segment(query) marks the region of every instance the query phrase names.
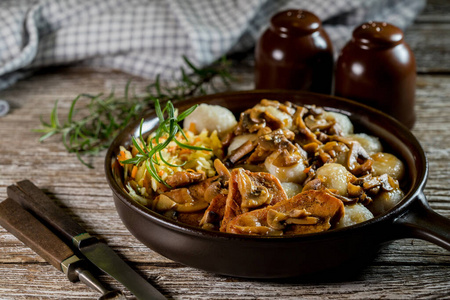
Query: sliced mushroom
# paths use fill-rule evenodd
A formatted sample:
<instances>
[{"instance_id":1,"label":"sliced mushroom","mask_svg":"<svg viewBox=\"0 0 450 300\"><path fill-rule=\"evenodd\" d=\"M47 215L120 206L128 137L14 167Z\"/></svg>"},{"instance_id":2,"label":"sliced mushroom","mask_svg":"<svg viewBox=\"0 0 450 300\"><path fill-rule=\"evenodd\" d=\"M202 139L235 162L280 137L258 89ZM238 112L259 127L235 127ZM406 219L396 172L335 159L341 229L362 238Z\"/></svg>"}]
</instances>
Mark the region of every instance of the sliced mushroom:
<instances>
[{"instance_id":1,"label":"sliced mushroom","mask_svg":"<svg viewBox=\"0 0 450 300\"><path fill-rule=\"evenodd\" d=\"M288 224L305 225L315 225L319 223L320 219L316 217L307 217L303 218L289 218L285 221L287 225Z\"/></svg>"},{"instance_id":2,"label":"sliced mushroom","mask_svg":"<svg viewBox=\"0 0 450 300\"><path fill-rule=\"evenodd\" d=\"M283 121L274 116L271 112L267 111L265 111L264 114L264 119L266 120L267 126L274 130L276 129L283 128L285 124L284 125Z\"/></svg>"},{"instance_id":3,"label":"sliced mushroom","mask_svg":"<svg viewBox=\"0 0 450 300\"><path fill-rule=\"evenodd\" d=\"M298 162L301 158L300 151L304 152L302 149L296 146L291 142L295 139L295 135L292 131L285 129L277 129L279 130L272 131L267 134L260 136L256 141L257 145L254 152L252 153L246 161L249 164L256 164L266 161L264 160L274 152L279 151L286 151L287 155L285 159L286 163L284 164L293 164Z\"/></svg>"},{"instance_id":4,"label":"sliced mushroom","mask_svg":"<svg viewBox=\"0 0 450 300\"><path fill-rule=\"evenodd\" d=\"M219 159L216 159L214 162L214 166L216 170L220 177L221 176L226 181L228 181L231 175L230 171L226 167Z\"/></svg>"},{"instance_id":5,"label":"sliced mushroom","mask_svg":"<svg viewBox=\"0 0 450 300\"><path fill-rule=\"evenodd\" d=\"M176 172L172 175L166 179L166 183L172 187L172 188L176 188L190 185L196 183L200 182L206 179L206 175L205 172L201 171L197 172L179 171L180 172Z\"/></svg>"},{"instance_id":6,"label":"sliced mushroom","mask_svg":"<svg viewBox=\"0 0 450 300\"><path fill-rule=\"evenodd\" d=\"M240 160L250 153L256 146L256 144L249 140L236 149L231 152L230 155L225 158L226 163L232 166L233 165Z\"/></svg>"},{"instance_id":7,"label":"sliced mushroom","mask_svg":"<svg viewBox=\"0 0 450 300\"><path fill-rule=\"evenodd\" d=\"M202 211L208 207L209 203L202 201L196 201L192 202L188 202L183 204L177 204L174 208L175 211L185 213L189 213Z\"/></svg>"},{"instance_id":8,"label":"sliced mushroom","mask_svg":"<svg viewBox=\"0 0 450 300\"><path fill-rule=\"evenodd\" d=\"M398 187L398 182L394 179L386 174L382 174L384 175L374 177L370 180L363 183L363 188L367 190L374 189L372 188L380 187L384 190L387 191L391 191Z\"/></svg>"},{"instance_id":9,"label":"sliced mushroom","mask_svg":"<svg viewBox=\"0 0 450 300\"><path fill-rule=\"evenodd\" d=\"M286 214L281 212L279 212L273 209L269 209L267 213L267 222L270 227L277 230L282 230L286 227L285 226L282 222L289 218L290 217Z\"/></svg>"},{"instance_id":10,"label":"sliced mushroom","mask_svg":"<svg viewBox=\"0 0 450 300\"><path fill-rule=\"evenodd\" d=\"M275 229L265 224L264 225L260 223L260 220L266 220L267 210L263 209L259 209L254 211L250 214L251 213L244 214L239 216L239 224L232 226L228 227L227 232L241 234L255 235L274 236L278 236L283 234L283 231Z\"/></svg>"},{"instance_id":11,"label":"sliced mushroom","mask_svg":"<svg viewBox=\"0 0 450 300\"><path fill-rule=\"evenodd\" d=\"M324 184L321 179L317 178L309 181L305 184L302 190L302 192L310 190L320 190L325 188Z\"/></svg>"},{"instance_id":12,"label":"sliced mushroom","mask_svg":"<svg viewBox=\"0 0 450 300\"><path fill-rule=\"evenodd\" d=\"M347 185L347 192L349 197L354 197L358 198L362 196L364 192L363 188L361 186L355 185L349 182Z\"/></svg>"},{"instance_id":13,"label":"sliced mushroom","mask_svg":"<svg viewBox=\"0 0 450 300\"><path fill-rule=\"evenodd\" d=\"M178 204L177 203L167 196L163 194L160 195L154 199L153 204L153 209L157 211L161 211L162 212L170 210L176 206Z\"/></svg>"},{"instance_id":14,"label":"sliced mushroom","mask_svg":"<svg viewBox=\"0 0 450 300\"><path fill-rule=\"evenodd\" d=\"M366 174L370 172L372 168L373 161L361 145L357 142L350 142L350 148L349 152L347 156L346 164L349 171L353 174L357 176L364 174Z\"/></svg>"},{"instance_id":15,"label":"sliced mushroom","mask_svg":"<svg viewBox=\"0 0 450 300\"><path fill-rule=\"evenodd\" d=\"M239 171L237 178L238 188L242 198L241 208L245 210L256 208L261 206L270 202L272 198L272 196L267 188L261 185L256 185L251 179L244 171L243 169L238 169Z\"/></svg>"},{"instance_id":16,"label":"sliced mushroom","mask_svg":"<svg viewBox=\"0 0 450 300\"><path fill-rule=\"evenodd\" d=\"M308 115L304 120L306 126L313 132L319 130L323 131L327 130L335 124L335 121L328 120L320 116Z\"/></svg>"},{"instance_id":17,"label":"sliced mushroom","mask_svg":"<svg viewBox=\"0 0 450 300\"><path fill-rule=\"evenodd\" d=\"M236 136L241 135L247 133L252 133L257 132L260 128L264 128L266 124L264 119L260 117L260 112L257 110L253 108L254 109L249 109L241 113L240 116L239 121L237 125L234 130L234 133Z\"/></svg>"},{"instance_id":18,"label":"sliced mushroom","mask_svg":"<svg viewBox=\"0 0 450 300\"><path fill-rule=\"evenodd\" d=\"M308 109L307 108L298 106L296 111L293 117L293 123L294 127L298 133L296 136L296 141L298 141L300 145L302 145L314 142L318 144L323 144L316 137L316 135L308 128L304 122L303 117L308 113Z\"/></svg>"},{"instance_id":19,"label":"sliced mushroom","mask_svg":"<svg viewBox=\"0 0 450 300\"><path fill-rule=\"evenodd\" d=\"M153 209L157 210L166 211L170 209L179 212L187 213L200 211L208 207L209 203L202 199L194 198L191 193L189 189L185 188L178 188L167 192L156 197L153 203ZM174 201L175 205L172 203Z\"/></svg>"},{"instance_id":20,"label":"sliced mushroom","mask_svg":"<svg viewBox=\"0 0 450 300\"><path fill-rule=\"evenodd\" d=\"M310 217L311 213L307 212L304 208L302 209L295 209L287 213L280 212L274 209L268 209L267 218L267 222L270 227L277 230L283 230L288 224L307 225L313 225L318 223L319 219L315 217Z\"/></svg>"}]
</instances>

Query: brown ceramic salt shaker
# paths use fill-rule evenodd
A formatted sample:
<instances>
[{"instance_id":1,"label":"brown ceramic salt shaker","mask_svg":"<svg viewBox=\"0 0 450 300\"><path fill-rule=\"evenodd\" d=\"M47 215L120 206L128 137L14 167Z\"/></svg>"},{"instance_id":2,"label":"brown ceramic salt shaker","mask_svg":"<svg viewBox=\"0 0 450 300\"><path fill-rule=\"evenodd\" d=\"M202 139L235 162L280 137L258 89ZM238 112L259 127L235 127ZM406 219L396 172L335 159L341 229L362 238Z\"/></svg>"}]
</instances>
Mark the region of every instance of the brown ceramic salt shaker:
<instances>
[{"instance_id":1,"label":"brown ceramic salt shaker","mask_svg":"<svg viewBox=\"0 0 450 300\"><path fill-rule=\"evenodd\" d=\"M321 22L317 16L310 12L302 10L288 10L276 14L271 19L270 26L262 35L258 41L255 50L255 88L260 89L283 89L306 90L321 93L330 94L331 90L333 71L333 53L331 41L322 27Z\"/></svg>"},{"instance_id":2,"label":"brown ceramic salt shaker","mask_svg":"<svg viewBox=\"0 0 450 300\"><path fill-rule=\"evenodd\" d=\"M335 95L340 96L358 101L378 109L393 116L408 127L412 128L415 121L415 114L414 110L415 96L416 65L413 53L403 38L403 32L397 27L384 22L368 22L357 27L353 32L353 37L342 50L337 61L335 77Z\"/></svg>"}]
</instances>

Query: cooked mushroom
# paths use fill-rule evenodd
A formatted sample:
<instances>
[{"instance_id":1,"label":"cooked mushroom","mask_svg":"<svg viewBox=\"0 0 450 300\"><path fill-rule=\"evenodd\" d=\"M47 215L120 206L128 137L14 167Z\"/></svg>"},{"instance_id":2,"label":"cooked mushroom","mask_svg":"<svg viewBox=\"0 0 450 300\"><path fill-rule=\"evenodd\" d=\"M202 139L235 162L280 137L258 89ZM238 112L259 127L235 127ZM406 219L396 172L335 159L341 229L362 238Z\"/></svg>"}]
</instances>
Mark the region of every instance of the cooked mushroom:
<instances>
[{"instance_id":1,"label":"cooked mushroom","mask_svg":"<svg viewBox=\"0 0 450 300\"><path fill-rule=\"evenodd\" d=\"M220 226L220 222L224 217L227 195L223 194L219 194L213 198L208 207L204 213L202 218L199 224L201 226L205 229L213 229L218 230Z\"/></svg>"},{"instance_id":2,"label":"cooked mushroom","mask_svg":"<svg viewBox=\"0 0 450 300\"><path fill-rule=\"evenodd\" d=\"M282 231L283 234L301 234L318 232L327 230L335 226L344 214L344 207L342 201L331 195L325 191L318 191L310 190L301 193L289 199L279 202L272 206L245 213L235 217L227 224L226 231L234 233L238 232L243 233L242 228L254 227L258 224L265 229L260 232L252 231L248 230L250 234L261 234L266 235L273 234L265 228L267 227L277 231Z\"/></svg>"},{"instance_id":3,"label":"cooked mushroom","mask_svg":"<svg viewBox=\"0 0 450 300\"><path fill-rule=\"evenodd\" d=\"M317 190L324 189L325 187L321 179L317 178L309 181L305 184L302 190L304 193L304 191L313 190Z\"/></svg>"},{"instance_id":4,"label":"cooked mushroom","mask_svg":"<svg viewBox=\"0 0 450 300\"><path fill-rule=\"evenodd\" d=\"M230 155L225 158L225 162L231 166L233 165L240 160L250 153L256 146L256 144L249 140L236 149L231 152Z\"/></svg>"},{"instance_id":5,"label":"cooked mushroom","mask_svg":"<svg viewBox=\"0 0 450 300\"><path fill-rule=\"evenodd\" d=\"M219 175L220 176L226 181L228 181L231 175L230 171L226 167L219 159L216 159L214 162L214 166L216 170L216 171Z\"/></svg>"},{"instance_id":6,"label":"cooked mushroom","mask_svg":"<svg viewBox=\"0 0 450 300\"><path fill-rule=\"evenodd\" d=\"M166 179L166 183L172 187L172 188L176 188L191 185L191 184L200 182L206 179L206 175L204 171L198 172L179 171L170 176Z\"/></svg>"},{"instance_id":7,"label":"cooked mushroom","mask_svg":"<svg viewBox=\"0 0 450 300\"><path fill-rule=\"evenodd\" d=\"M391 191L396 188L398 188L398 182L396 181L391 177L386 174L384 174L380 176L374 177L370 180L363 183L363 187L365 190L369 190L375 188L375 187L379 187L383 188L383 190L387 191Z\"/></svg>"},{"instance_id":8,"label":"cooked mushroom","mask_svg":"<svg viewBox=\"0 0 450 300\"><path fill-rule=\"evenodd\" d=\"M177 203L167 196L163 194L160 195L154 199L153 204L153 209L159 211L167 211L173 208L177 205Z\"/></svg>"},{"instance_id":9,"label":"cooked mushroom","mask_svg":"<svg viewBox=\"0 0 450 300\"><path fill-rule=\"evenodd\" d=\"M273 195L271 195L266 187L261 185L256 185L251 179L244 171L243 169L238 169L238 176L236 177L238 185L238 188L242 198L241 208L245 211L247 211L254 208L259 207L271 201Z\"/></svg>"},{"instance_id":10,"label":"cooked mushroom","mask_svg":"<svg viewBox=\"0 0 450 300\"><path fill-rule=\"evenodd\" d=\"M317 116L313 115L308 115L304 120L306 126L313 132L317 130L319 130L326 131L336 123L334 120L328 120L324 118L321 118L321 115Z\"/></svg>"},{"instance_id":11,"label":"cooked mushroom","mask_svg":"<svg viewBox=\"0 0 450 300\"><path fill-rule=\"evenodd\" d=\"M357 142L350 142L350 150L347 156L346 165L349 171L353 174L357 176L369 173L372 168L373 161L361 145Z\"/></svg>"},{"instance_id":12,"label":"cooked mushroom","mask_svg":"<svg viewBox=\"0 0 450 300\"><path fill-rule=\"evenodd\" d=\"M247 164L258 164L264 162L269 155L276 151L286 151L287 156L284 156L286 166L297 163L301 159L300 152L303 152L303 150L292 143L293 138L294 139L295 135L292 131L285 129L277 129L279 130L272 131L265 135L261 135L256 141L257 145L253 153L249 157L246 161Z\"/></svg>"},{"instance_id":13,"label":"cooked mushroom","mask_svg":"<svg viewBox=\"0 0 450 300\"><path fill-rule=\"evenodd\" d=\"M308 109L307 108L298 106L296 111L293 117L293 121L294 131L296 134L296 141L301 145L302 145L314 142L318 144L323 144L316 137L316 135L308 128L304 122L303 117L308 113Z\"/></svg>"},{"instance_id":14,"label":"cooked mushroom","mask_svg":"<svg viewBox=\"0 0 450 300\"><path fill-rule=\"evenodd\" d=\"M178 212L187 213L200 211L208 207L208 203L199 199L195 199L187 188L178 188L167 192L156 197L153 203L153 209L158 211L162 211L173 210Z\"/></svg>"},{"instance_id":15,"label":"cooked mushroom","mask_svg":"<svg viewBox=\"0 0 450 300\"><path fill-rule=\"evenodd\" d=\"M234 129L234 133L236 136L239 135L247 133L253 133L257 132L260 128L266 127L266 123L265 119L261 116L262 113L258 110L257 110L253 108L245 111L241 113L238 124Z\"/></svg>"},{"instance_id":16,"label":"cooked mushroom","mask_svg":"<svg viewBox=\"0 0 450 300\"><path fill-rule=\"evenodd\" d=\"M319 219L315 217L310 217L311 213L307 212L304 208L302 209L295 209L289 212L290 213L285 213L278 211L274 209L268 209L267 216L267 223L271 228L279 230L283 230L288 224L307 225L313 225L318 223Z\"/></svg>"},{"instance_id":17,"label":"cooked mushroom","mask_svg":"<svg viewBox=\"0 0 450 300\"><path fill-rule=\"evenodd\" d=\"M279 180L271 174L263 172L252 172L239 168L232 170L230 179L228 183L229 187L224 214L220 229L222 231L226 231L226 227L229 221L235 217L245 212L253 210L258 207L254 205L261 203L261 206L273 205L288 198ZM244 208L242 205L244 202ZM253 191L254 195L251 194Z\"/></svg>"}]
</instances>

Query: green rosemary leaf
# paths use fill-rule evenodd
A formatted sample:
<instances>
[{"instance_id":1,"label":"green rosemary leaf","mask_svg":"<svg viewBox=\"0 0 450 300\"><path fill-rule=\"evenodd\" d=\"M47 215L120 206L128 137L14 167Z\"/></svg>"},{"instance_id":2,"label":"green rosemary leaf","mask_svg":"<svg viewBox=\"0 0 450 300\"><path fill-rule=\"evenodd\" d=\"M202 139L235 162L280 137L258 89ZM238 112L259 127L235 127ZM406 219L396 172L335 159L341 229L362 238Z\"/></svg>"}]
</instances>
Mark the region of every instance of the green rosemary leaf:
<instances>
[{"instance_id":1,"label":"green rosemary leaf","mask_svg":"<svg viewBox=\"0 0 450 300\"><path fill-rule=\"evenodd\" d=\"M180 122L183 120L195 110L198 106L198 104L195 104L195 105L189 108L183 112L177 117L177 121Z\"/></svg>"},{"instance_id":2,"label":"green rosemary leaf","mask_svg":"<svg viewBox=\"0 0 450 300\"><path fill-rule=\"evenodd\" d=\"M85 161L81 156L82 155L78 152L77 151L76 155L78 159L82 164L91 169L93 169L93 166Z\"/></svg>"},{"instance_id":3,"label":"green rosemary leaf","mask_svg":"<svg viewBox=\"0 0 450 300\"><path fill-rule=\"evenodd\" d=\"M170 128L172 129L174 126L175 120L176 122L175 115L175 109L171 101L170 101L168 102L167 103L166 108L168 108L167 110L169 121L170 119ZM172 130L169 131L172 132Z\"/></svg>"},{"instance_id":4,"label":"green rosemary leaf","mask_svg":"<svg viewBox=\"0 0 450 300\"><path fill-rule=\"evenodd\" d=\"M76 97L72 102L69 110L68 119L68 124L72 123L72 119L75 107L75 106L77 102L80 97L80 95Z\"/></svg>"},{"instance_id":5,"label":"green rosemary leaf","mask_svg":"<svg viewBox=\"0 0 450 300\"><path fill-rule=\"evenodd\" d=\"M173 167L182 167L187 163L186 161L180 165L172 164L166 161L162 155L161 151L160 153L159 151L159 155L162 162L167 165Z\"/></svg>"},{"instance_id":6,"label":"green rosemary leaf","mask_svg":"<svg viewBox=\"0 0 450 300\"><path fill-rule=\"evenodd\" d=\"M52 136L58 132L55 131L52 131L48 132L39 138L40 143L41 142Z\"/></svg>"},{"instance_id":7,"label":"green rosemary leaf","mask_svg":"<svg viewBox=\"0 0 450 300\"><path fill-rule=\"evenodd\" d=\"M128 101L129 97L129 87L131 83L131 80L128 80L126 86L125 84L124 96L124 100L127 101Z\"/></svg>"},{"instance_id":8,"label":"green rosemary leaf","mask_svg":"<svg viewBox=\"0 0 450 300\"><path fill-rule=\"evenodd\" d=\"M196 73L198 74L203 72L202 71L192 64L186 56L183 56L183 59L188 66Z\"/></svg>"},{"instance_id":9,"label":"green rosemary leaf","mask_svg":"<svg viewBox=\"0 0 450 300\"><path fill-rule=\"evenodd\" d=\"M131 164L136 165L140 163L141 161L142 163L142 157L138 156L136 156L134 157L126 160L120 161L120 163L125 164Z\"/></svg>"},{"instance_id":10,"label":"green rosemary leaf","mask_svg":"<svg viewBox=\"0 0 450 300\"><path fill-rule=\"evenodd\" d=\"M159 73L156 77L156 78L154 86L156 90L157 94L161 95L160 80L160 76Z\"/></svg>"},{"instance_id":11,"label":"green rosemary leaf","mask_svg":"<svg viewBox=\"0 0 450 300\"><path fill-rule=\"evenodd\" d=\"M144 120L142 117L139 129L139 137L142 144L144 148L144 152L148 151L147 146L142 134L142 129L144 121Z\"/></svg>"},{"instance_id":12,"label":"green rosemary leaf","mask_svg":"<svg viewBox=\"0 0 450 300\"><path fill-rule=\"evenodd\" d=\"M200 150L209 151L213 151L212 149L201 147L190 145L182 143L177 140L174 140L176 144L183 148L185 148L193 150Z\"/></svg>"},{"instance_id":13,"label":"green rosemary leaf","mask_svg":"<svg viewBox=\"0 0 450 300\"><path fill-rule=\"evenodd\" d=\"M150 160L146 160L145 165L148 173L156 180L160 183L163 182L162 178L158 175L156 170L153 164L150 163Z\"/></svg>"},{"instance_id":14,"label":"green rosemary leaf","mask_svg":"<svg viewBox=\"0 0 450 300\"><path fill-rule=\"evenodd\" d=\"M191 79L187 74L184 68L182 67L180 67L180 71L182 75L182 80L188 84L194 84L194 83ZM184 88L184 86L181 86L181 88Z\"/></svg>"},{"instance_id":15,"label":"green rosemary leaf","mask_svg":"<svg viewBox=\"0 0 450 300\"><path fill-rule=\"evenodd\" d=\"M177 124L178 128L182 135L185 140L188 141L188 139L184 131L179 124Z\"/></svg>"},{"instance_id":16,"label":"green rosemary leaf","mask_svg":"<svg viewBox=\"0 0 450 300\"><path fill-rule=\"evenodd\" d=\"M132 142L134 146L138 151L141 155L145 156L146 154L142 148L140 146L137 141L135 137L132 137Z\"/></svg>"},{"instance_id":17,"label":"green rosemary leaf","mask_svg":"<svg viewBox=\"0 0 450 300\"><path fill-rule=\"evenodd\" d=\"M155 112L157 115L160 123L161 125L164 121L164 119L163 112L162 112L160 104L158 100L156 100L154 104L155 108Z\"/></svg>"},{"instance_id":18,"label":"green rosemary leaf","mask_svg":"<svg viewBox=\"0 0 450 300\"><path fill-rule=\"evenodd\" d=\"M56 100L54 106L54 107L51 113L50 120L51 118L51 123L50 123L52 128L59 129L60 127L60 125L57 112L58 102L58 100Z\"/></svg>"}]
</instances>

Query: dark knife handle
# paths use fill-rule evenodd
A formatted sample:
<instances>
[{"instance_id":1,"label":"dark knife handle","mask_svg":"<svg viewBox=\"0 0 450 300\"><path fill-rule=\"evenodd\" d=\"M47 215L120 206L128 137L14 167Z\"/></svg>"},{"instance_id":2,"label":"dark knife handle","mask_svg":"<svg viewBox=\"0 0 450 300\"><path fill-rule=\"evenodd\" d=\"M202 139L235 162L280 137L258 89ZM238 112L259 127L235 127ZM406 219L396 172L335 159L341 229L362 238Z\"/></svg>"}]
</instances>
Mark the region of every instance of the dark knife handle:
<instances>
[{"instance_id":1,"label":"dark knife handle","mask_svg":"<svg viewBox=\"0 0 450 300\"><path fill-rule=\"evenodd\" d=\"M52 232L18 204L13 200L9 198L0 203L0 224L8 231L33 250L56 268L62 271L61 263L74 255L73 251Z\"/></svg>"},{"instance_id":2,"label":"dark knife handle","mask_svg":"<svg viewBox=\"0 0 450 300\"><path fill-rule=\"evenodd\" d=\"M17 185L12 185L7 188L7 192L8 196L18 202L25 208L33 213L50 226L56 230L67 243L72 243L74 237L75 237L87 232L77 223L41 190L30 181L28 180L24 180L17 183Z\"/></svg>"}]
</instances>

